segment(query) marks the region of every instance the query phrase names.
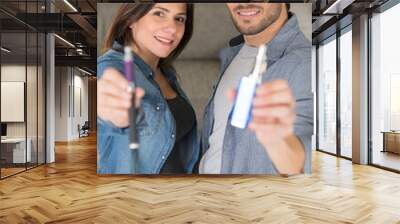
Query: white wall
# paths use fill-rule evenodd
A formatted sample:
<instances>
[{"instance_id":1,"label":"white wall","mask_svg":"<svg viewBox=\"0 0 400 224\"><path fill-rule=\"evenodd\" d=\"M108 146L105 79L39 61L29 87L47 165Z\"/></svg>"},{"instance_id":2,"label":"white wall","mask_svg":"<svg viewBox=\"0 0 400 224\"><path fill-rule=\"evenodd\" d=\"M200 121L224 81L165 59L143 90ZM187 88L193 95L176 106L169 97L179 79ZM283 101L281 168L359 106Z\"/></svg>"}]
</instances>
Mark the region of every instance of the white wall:
<instances>
[{"instance_id":1,"label":"white wall","mask_svg":"<svg viewBox=\"0 0 400 224\"><path fill-rule=\"evenodd\" d=\"M26 85L26 106L24 105L19 109L22 114L26 114L26 120L19 122L6 122L7 126L7 137L12 138L25 138L25 134L29 140L31 149L32 161L36 163L36 158L39 158L39 163L44 163L44 152L45 148L44 135L45 134L44 127L45 123L44 116L44 84L43 80L44 76L41 66L36 66L29 65L27 66L19 64L3 64L1 67L1 80L7 82L24 82ZM17 113L10 107L1 107L2 112L13 113ZM19 90L20 94L24 94L24 90ZM2 95L2 98L7 96Z\"/></svg>"},{"instance_id":2,"label":"white wall","mask_svg":"<svg viewBox=\"0 0 400 224\"><path fill-rule=\"evenodd\" d=\"M55 106L56 132L55 137L55 141L69 141L78 138L78 124L83 125L88 119L88 78L81 76L84 74L77 69L70 67L56 67L56 77ZM80 114L79 106L81 105L82 112Z\"/></svg>"},{"instance_id":3,"label":"white wall","mask_svg":"<svg viewBox=\"0 0 400 224\"><path fill-rule=\"evenodd\" d=\"M25 75L26 73L25 68L26 70L25 65L19 65L15 64L17 65L2 65L1 68L1 80L4 81L18 81L25 82ZM7 137L25 137L25 126L26 126L24 122L7 122ZM1 108L1 110L7 110L7 108ZM26 69L31 70L31 66Z\"/></svg>"},{"instance_id":4,"label":"white wall","mask_svg":"<svg viewBox=\"0 0 400 224\"><path fill-rule=\"evenodd\" d=\"M25 67L25 65L19 65L16 64L12 65L1 65L1 81L11 81L26 82L25 78L26 74L26 68L28 73L29 74L36 74L36 67L30 66ZM25 137L25 122L7 122L7 137ZM35 92L32 92L28 91L27 96L28 97L27 102L29 103L35 101L31 98L36 98L36 89L27 89ZM35 120L36 122L36 114L28 113L28 122ZM1 108L1 110L6 110L9 108ZM28 129L28 138L30 132ZM28 128L32 127L31 123ZM36 85L36 82L32 84ZM30 106L36 106L36 104Z\"/></svg>"},{"instance_id":5,"label":"white wall","mask_svg":"<svg viewBox=\"0 0 400 224\"><path fill-rule=\"evenodd\" d=\"M71 102L71 106L74 105L72 109L72 115L71 126L72 128L70 134L72 138L78 138L79 133L78 132L78 127L77 129L78 123L81 127L83 125L85 121L88 121L88 78L86 77L80 76L84 74L83 73L76 69L74 69L74 80L73 84L74 88L74 93L73 91L74 96L70 96L74 99L73 105Z\"/></svg>"},{"instance_id":6,"label":"white wall","mask_svg":"<svg viewBox=\"0 0 400 224\"><path fill-rule=\"evenodd\" d=\"M14 64L16 65L2 65L1 68L1 81L4 82L22 82L26 83L25 77L26 73L26 69L28 70L28 74L31 70L34 70L32 66L25 67L25 65L20 65ZM7 124L7 133L9 137L25 137L25 127L24 122L6 122ZM2 112L3 113L11 108L1 108ZM22 112L24 113L24 108L22 108ZM8 96L2 96L2 98L6 97ZM21 93L24 94L24 92Z\"/></svg>"},{"instance_id":7,"label":"white wall","mask_svg":"<svg viewBox=\"0 0 400 224\"><path fill-rule=\"evenodd\" d=\"M312 3L291 3L290 6L290 11L297 15L297 17L299 24L300 29L302 30L307 39L311 41L312 39L312 31L311 33L312 27Z\"/></svg>"},{"instance_id":8,"label":"white wall","mask_svg":"<svg viewBox=\"0 0 400 224\"><path fill-rule=\"evenodd\" d=\"M69 98L68 93L68 87L70 83L68 73L68 67L56 67L55 70L55 127L55 141L68 141L68 125L67 125L69 113L68 112L68 102Z\"/></svg>"}]
</instances>

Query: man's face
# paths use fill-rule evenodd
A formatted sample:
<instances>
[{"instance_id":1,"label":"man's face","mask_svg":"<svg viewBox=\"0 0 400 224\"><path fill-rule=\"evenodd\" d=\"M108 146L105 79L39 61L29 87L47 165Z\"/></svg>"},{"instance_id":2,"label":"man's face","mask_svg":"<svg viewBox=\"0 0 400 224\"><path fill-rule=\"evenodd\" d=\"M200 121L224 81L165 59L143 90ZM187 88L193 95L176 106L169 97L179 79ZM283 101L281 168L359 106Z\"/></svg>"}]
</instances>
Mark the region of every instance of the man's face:
<instances>
[{"instance_id":1,"label":"man's face","mask_svg":"<svg viewBox=\"0 0 400 224\"><path fill-rule=\"evenodd\" d=\"M260 33L272 24L279 18L282 8L282 3L226 3L230 11L233 22L239 32L245 35L254 35Z\"/></svg>"}]
</instances>

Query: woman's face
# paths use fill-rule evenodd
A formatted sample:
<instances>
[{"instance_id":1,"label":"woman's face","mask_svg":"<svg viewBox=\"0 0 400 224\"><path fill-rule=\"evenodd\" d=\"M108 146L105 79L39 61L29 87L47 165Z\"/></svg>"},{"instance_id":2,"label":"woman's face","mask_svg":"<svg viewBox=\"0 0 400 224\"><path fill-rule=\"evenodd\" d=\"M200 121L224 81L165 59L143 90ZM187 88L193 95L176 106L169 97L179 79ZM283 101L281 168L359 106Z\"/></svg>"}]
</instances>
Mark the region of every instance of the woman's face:
<instances>
[{"instance_id":1,"label":"woman's face","mask_svg":"<svg viewBox=\"0 0 400 224\"><path fill-rule=\"evenodd\" d=\"M165 58L177 47L181 40L185 31L186 11L186 3L158 3L144 16L130 26L135 43L135 47L139 54L149 57Z\"/></svg>"}]
</instances>

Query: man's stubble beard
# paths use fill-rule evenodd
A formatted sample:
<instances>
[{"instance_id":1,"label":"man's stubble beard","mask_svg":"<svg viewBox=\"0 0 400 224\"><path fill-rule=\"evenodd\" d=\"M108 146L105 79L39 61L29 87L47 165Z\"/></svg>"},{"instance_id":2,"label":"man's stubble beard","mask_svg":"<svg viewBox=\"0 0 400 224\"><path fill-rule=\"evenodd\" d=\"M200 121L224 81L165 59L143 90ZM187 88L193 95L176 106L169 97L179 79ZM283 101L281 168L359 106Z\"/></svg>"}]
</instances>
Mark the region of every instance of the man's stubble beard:
<instances>
[{"instance_id":1,"label":"man's stubble beard","mask_svg":"<svg viewBox=\"0 0 400 224\"><path fill-rule=\"evenodd\" d=\"M242 27L240 27L240 26L236 20L235 20L233 15L231 13L231 18L234 24L234 25L239 32L244 35L254 35L259 33L265 30L279 18L282 8L280 5L273 13L262 18L260 22L254 26L246 27L248 28ZM248 20L244 20L244 23L250 23L252 22Z\"/></svg>"}]
</instances>

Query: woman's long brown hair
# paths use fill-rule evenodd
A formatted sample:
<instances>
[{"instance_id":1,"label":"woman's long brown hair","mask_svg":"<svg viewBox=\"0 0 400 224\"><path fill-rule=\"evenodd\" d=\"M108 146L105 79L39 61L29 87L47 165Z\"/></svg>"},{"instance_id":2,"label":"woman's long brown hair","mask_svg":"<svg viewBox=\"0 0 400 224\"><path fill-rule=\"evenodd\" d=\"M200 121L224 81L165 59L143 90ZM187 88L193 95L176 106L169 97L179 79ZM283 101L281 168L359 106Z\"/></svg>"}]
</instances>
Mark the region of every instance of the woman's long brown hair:
<instances>
[{"instance_id":1,"label":"woman's long brown hair","mask_svg":"<svg viewBox=\"0 0 400 224\"><path fill-rule=\"evenodd\" d=\"M104 43L102 51L103 53L112 48L114 41L118 42L122 45L130 45L134 42L131 30L129 26L133 23L137 21L144 16L154 7L155 3L124 3L118 10L110 27L107 32ZM185 26L185 31L181 40L177 47L173 50L169 56L165 58L161 58L159 66L170 66L174 60L178 57L191 38L193 31L193 17L194 9L192 4L186 4L187 8Z\"/></svg>"}]
</instances>

